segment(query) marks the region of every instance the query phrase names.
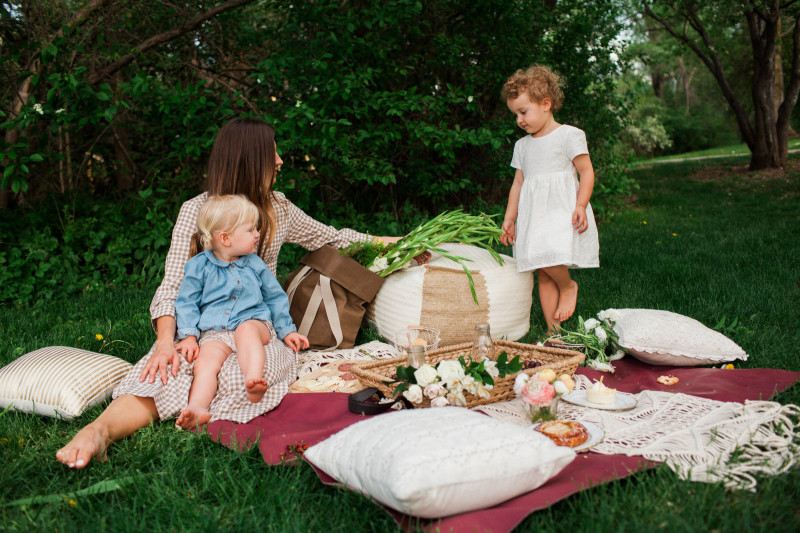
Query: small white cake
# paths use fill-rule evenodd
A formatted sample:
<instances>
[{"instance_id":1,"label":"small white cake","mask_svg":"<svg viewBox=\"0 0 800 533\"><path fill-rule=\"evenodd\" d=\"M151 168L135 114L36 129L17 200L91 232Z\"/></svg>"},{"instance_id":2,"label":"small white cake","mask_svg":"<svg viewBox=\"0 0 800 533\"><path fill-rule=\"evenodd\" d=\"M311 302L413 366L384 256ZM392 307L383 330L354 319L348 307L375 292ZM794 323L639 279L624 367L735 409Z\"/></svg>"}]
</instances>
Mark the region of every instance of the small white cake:
<instances>
[{"instance_id":1,"label":"small white cake","mask_svg":"<svg viewBox=\"0 0 800 533\"><path fill-rule=\"evenodd\" d=\"M604 383L597 381L586 392L586 398L588 402L599 404L613 404L615 401L616 389L609 388L602 384Z\"/></svg>"}]
</instances>

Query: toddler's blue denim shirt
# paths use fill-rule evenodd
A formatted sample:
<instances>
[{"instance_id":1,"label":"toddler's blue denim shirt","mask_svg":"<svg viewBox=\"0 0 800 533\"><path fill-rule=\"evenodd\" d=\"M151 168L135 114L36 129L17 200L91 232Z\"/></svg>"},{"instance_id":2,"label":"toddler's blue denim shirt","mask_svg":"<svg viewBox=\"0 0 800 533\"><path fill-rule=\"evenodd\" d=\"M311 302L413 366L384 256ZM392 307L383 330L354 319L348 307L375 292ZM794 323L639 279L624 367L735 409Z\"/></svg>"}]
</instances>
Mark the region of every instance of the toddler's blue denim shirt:
<instances>
[{"instance_id":1,"label":"toddler's blue denim shirt","mask_svg":"<svg viewBox=\"0 0 800 533\"><path fill-rule=\"evenodd\" d=\"M289 313L289 302L287 296L274 276L260 257L255 254L246 255L232 262L226 262L217 258L210 249L188 260L184 267L185 273L175 304L179 340L192 335L199 337L200 332L208 330L232 331L247 319L257 319L271 321L280 339L297 330Z\"/></svg>"}]
</instances>

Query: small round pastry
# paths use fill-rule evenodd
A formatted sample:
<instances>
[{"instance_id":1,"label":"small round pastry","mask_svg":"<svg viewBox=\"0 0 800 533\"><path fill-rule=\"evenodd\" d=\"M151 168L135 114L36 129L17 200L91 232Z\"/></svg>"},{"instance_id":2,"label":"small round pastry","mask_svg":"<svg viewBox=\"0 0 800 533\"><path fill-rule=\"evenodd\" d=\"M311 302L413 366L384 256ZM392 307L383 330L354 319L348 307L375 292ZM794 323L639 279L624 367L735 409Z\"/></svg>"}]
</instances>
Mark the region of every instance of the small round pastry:
<instances>
[{"instance_id":1,"label":"small round pastry","mask_svg":"<svg viewBox=\"0 0 800 533\"><path fill-rule=\"evenodd\" d=\"M613 404L616 399L616 389L608 388L601 382L595 382L592 387L586 390L586 398L588 402L599 404Z\"/></svg>"},{"instance_id":2,"label":"small round pastry","mask_svg":"<svg viewBox=\"0 0 800 533\"><path fill-rule=\"evenodd\" d=\"M587 429L580 422L560 420L554 420L541 423L535 429L549 438L558 446L576 447L584 443L589 437Z\"/></svg>"}]
</instances>

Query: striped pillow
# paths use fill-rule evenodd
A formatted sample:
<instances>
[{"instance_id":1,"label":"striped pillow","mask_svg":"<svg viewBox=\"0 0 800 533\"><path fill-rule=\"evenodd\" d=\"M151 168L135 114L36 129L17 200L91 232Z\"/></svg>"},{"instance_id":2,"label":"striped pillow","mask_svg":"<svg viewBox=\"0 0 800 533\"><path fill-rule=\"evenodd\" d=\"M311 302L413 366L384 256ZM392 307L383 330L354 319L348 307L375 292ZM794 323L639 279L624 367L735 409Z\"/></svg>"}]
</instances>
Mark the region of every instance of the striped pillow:
<instances>
[{"instance_id":1,"label":"striped pillow","mask_svg":"<svg viewBox=\"0 0 800 533\"><path fill-rule=\"evenodd\" d=\"M24 412L32 412L40 415L70 419L81 415L84 410L109 398L113 389L132 367L130 363L113 356L70 347L54 346L40 349L24 355L0 369L0 409L10 408Z\"/></svg>"}]
</instances>

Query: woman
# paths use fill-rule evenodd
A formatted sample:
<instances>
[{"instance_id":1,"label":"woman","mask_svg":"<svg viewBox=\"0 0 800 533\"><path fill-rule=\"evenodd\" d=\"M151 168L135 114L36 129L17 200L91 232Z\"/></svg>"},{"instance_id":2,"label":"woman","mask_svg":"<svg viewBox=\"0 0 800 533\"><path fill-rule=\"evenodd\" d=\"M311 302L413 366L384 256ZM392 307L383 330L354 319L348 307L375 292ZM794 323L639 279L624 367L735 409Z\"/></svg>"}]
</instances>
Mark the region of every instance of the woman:
<instances>
[{"instance_id":1,"label":"woman","mask_svg":"<svg viewBox=\"0 0 800 533\"><path fill-rule=\"evenodd\" d=\"M314 220L273 189L277 172L283 163L276 151L273 128L260 120L243 118L232 120L221 128L214 143L209 161L206 192L184 203L173 230L171 246L166 259L165 276L152 301L150 309L157 339L151 350L128 374L114 391L112 402L99 417L77 433L69 443L57 452L57 459L71 468L84 468L94 457L105 461L108 444L121 439L150 424L152 420L176 416L186 407L192 379L192 365L182 360L174 345L176 329L175 300L181 283L199 208L209 195L244 194L258 207L260 215L260 240L257 251L272 272L276 271L278 255L283 242L295 243L313 251L328 243L339 248L352 242L368 240L370 236L348 229L338 230ZM243 393L244 379L234 353L229 356L219 375L219 388L210 408L212 418L245 422L277 406L288 391L290 383L296 379L296 354L274 336L267 345L264 377L270 388L259 403L251 403ZM383 242L395 242L399 238L382 236Z\"/></svg>"}]
</instances>

